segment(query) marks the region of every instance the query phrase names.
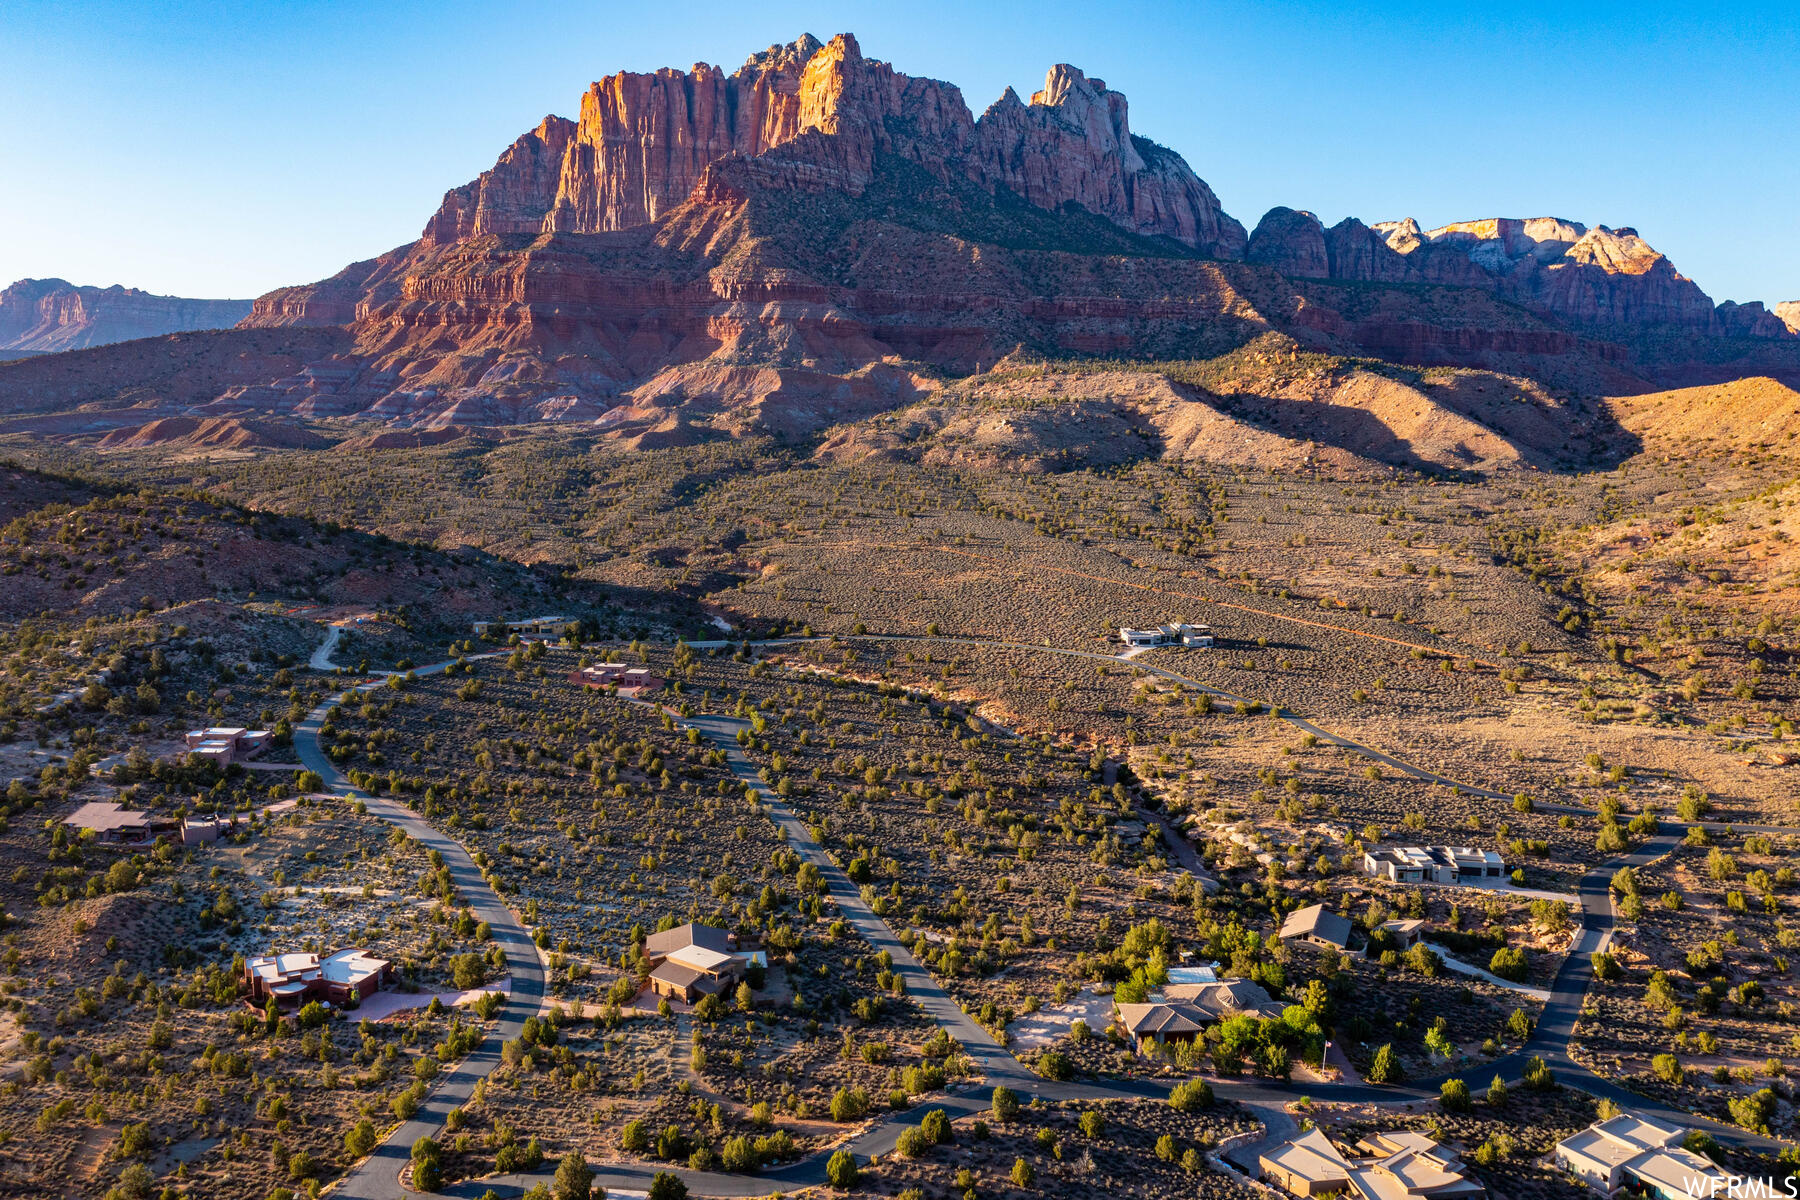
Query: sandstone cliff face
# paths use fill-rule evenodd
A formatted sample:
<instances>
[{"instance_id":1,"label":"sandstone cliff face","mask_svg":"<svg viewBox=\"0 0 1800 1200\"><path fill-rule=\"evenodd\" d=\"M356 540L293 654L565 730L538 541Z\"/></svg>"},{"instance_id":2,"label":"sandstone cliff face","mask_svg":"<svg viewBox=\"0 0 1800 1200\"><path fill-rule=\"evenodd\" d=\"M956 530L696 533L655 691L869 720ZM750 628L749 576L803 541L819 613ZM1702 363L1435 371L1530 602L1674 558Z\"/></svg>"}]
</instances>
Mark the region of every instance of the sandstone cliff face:
<instances>
[{"instance_id":1,"label":"sandstone cliff face","mask_svg":"<svg viewBox=\"0 0 1800 1200\"><path fill-rule=\"evenodd\" d=\"M72 285L61 279L24 279L0 291L0 356L54 352L191 330L227 328L248 315L252 303L242 300L200 300L157 295L116 285L106 288Z\"/></svg>"},{"instance_id":2,"label":"sandstone cliff face","mask_svg":"<svg viewBox=\"0 0 1800 1200\"><path fill-rule=\"evenodd\" d=\"M1800 300L1777 303L1773 311L1775 316L1782 320L1789 330L1800 335Z\"/></svg>"},{"instance_id":3,"label":"sandstone cliff face","mask_svg":"<svg viewBox=\"0 0 1800 1200\"><path fill-rule=\"evenodd\" d=\"M1068 65L1054 66L1028 106L1009 90L979 121L973 119L957 87L907 76L865 56L853 36L841 35L822 45L810 35L756 55L730 75L703 63L686 72L620 73L595 82L583 97L577 122L552 117L516 142L482 177L449 193L423 233L426 241L443 245L488 234L617 231L653 223L696 192L722 200L736 193L707 176L709 167L728 159L766 159L732 175L766 186L837 189L856 196L871 182L877 154L897 154L943 177L955 172L992 192L1003 187L1033 206L1051 210L1073 202L1136 233L1168 237L1212 257L1241 257L1245 233L1179 156L1131 134L1125 97Z\"/></svg>"}]
</instances>

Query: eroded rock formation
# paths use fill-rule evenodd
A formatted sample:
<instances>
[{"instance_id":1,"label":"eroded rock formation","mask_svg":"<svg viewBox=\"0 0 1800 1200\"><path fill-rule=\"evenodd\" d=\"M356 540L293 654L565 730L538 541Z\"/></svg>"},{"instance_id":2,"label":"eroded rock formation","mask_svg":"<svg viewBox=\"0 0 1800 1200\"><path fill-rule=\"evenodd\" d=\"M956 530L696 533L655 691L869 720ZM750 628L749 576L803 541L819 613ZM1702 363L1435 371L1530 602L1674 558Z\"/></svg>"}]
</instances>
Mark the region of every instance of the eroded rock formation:
<instances>
[{"instance_id":1,"label":"eroded rock formation","mask_svg":"<svg viewBox=\"0 0 1800 1200\"><path fill-rule=\"evenodd\" d=\"M61 279L23 279L0 291L0 357L71 350L189 330L229 328L251 312L251 302L244 300L213 300L163 296L117 285L105 288L72 285Z\"/></svg>"}]
</instances>

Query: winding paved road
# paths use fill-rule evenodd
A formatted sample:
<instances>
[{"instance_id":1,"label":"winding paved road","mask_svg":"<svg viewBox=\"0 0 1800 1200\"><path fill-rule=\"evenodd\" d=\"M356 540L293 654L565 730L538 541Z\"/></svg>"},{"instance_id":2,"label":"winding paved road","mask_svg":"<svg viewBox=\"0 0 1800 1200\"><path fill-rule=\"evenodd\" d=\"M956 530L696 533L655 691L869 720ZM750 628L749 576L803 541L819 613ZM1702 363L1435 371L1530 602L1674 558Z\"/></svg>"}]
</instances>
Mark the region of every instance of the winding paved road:
<instances>
[{"instance_id":1,"label":"winding paved road","mask_svg":"<svg viewBox=\"0 0 1800 1200\"><path fill-rule=\"evenodd\" d=\"M397 1181L400 1168L409 1161L412 1144L421 1137L439 1135L450 1110L467 1103L477 1082L499 1066L501 1043L518 1036L525 1020L541 1011L545 989L544 963L526 928L493 890L463 846L396 801L371 795L351 785L321 748L319 733L327 712L345 699L343 693L314 708L293 732L293 744L302 764L322 777L329 791L363 800L371 814L399 828L427 848L441 853L457 888L478 919L489 923L495 942L503 949L513 986L509 998L499 1015L499 1023L479 1048L442 1073L417 1114L391 1132L381 1145L343 1178L331 1194L351 1200L395 1200L408 1194ZM419 675L439 674L452 664L449 660L416 670ZM360 685L351 692L367 692L383 686L380 682ZM327 651L340 631L335 625L328 636Z\"/></svg>"},{"instance_id":2,"label":"winding paved road","mask_svg":"<svg viewBox=\"0 0 1800 1200\"><path fill-rule=\"evenodd\" d=\"M957 1117L987 1108L995 1085L1051 1101L1164 1097L1170 1084L1154 1080L1054 1083L1035 1076L968 1015L907 950L779 795L762 781L735 739L748 722L724 716L676 717L677 724L697 731L724 751L733 776L756 794L795 852L818 868L837 909L875 949L888 951L911 996L979 1064L985 1082L967 1091L933 1097L908 1112L888 1114L843 1144L860 1157L889 1153L903 1130L937 1107ZM1213 1079L1215 1094L1266 1111L1307 1093L1336 1100L1393 1103L1435 1101L1442 1081L1462 1077L1476 1091L1496 1076L1517 1082L1532 1056L1542 1056L1562 1083L1686 1126L1704 1128L1723 1141L1766 1149L1778 1148L1780 1142L1657 1104L1591 1072L1570 1059L1567 1048L1592 975L1591 954L1608 943L1615 925L1608 882L1620 866L1645 864L1667 854L1678 842L1667 832L1583 875L1579 890L1581 925L1530 1039L1519 1051L1397 1086L1295 1084L1259 1079ZM318 735L326 713L345 698L341 695L315 708L293 734L301 762L322 776L332 791L363 799L370 811L444 856L459 889L505 951L514 987L497 1029L479 1049L442 1075L422 1109L345 1176L332 1194L358 1200L397 1200L407 1194L397 1180L414 1140L440 1133L449 1110L467 1102L476 1082L497 1067L501 1042L517 1036L526 1018L542 1010L545 983L542 960L526 929L493 891L462 846L399 803L369 795L351 786L321 749ZM674 1169L696 1196L745 1197L825 1182L824 1152L750 1176ZM1460 788L1466 794L1511 801L1510 794L1460 784L1317 726L1283 710L1281 718L1329 743L1354 751L1429 783ZM1095 661L1124 662L1116 656L996 640L898 635L845 635L855 640L930 641L1052 653ZM445 1190L449 1196L517 1195L550 1178L550 1172L463 1181ZM668 1165L593 1162L596 1182L610 1189L640 1189ZM1172 671L1131 660L1128 664L1233 703L1245 699ZM829 639L776 639L757 645L776 646ZM439 673L452 664L446 661L416 670L419 675ZM697 649L724 648L736 642L690 642ZM1591 810L1546 804L1539 807L1583 813Z\"/></svg>"}]
</instances>

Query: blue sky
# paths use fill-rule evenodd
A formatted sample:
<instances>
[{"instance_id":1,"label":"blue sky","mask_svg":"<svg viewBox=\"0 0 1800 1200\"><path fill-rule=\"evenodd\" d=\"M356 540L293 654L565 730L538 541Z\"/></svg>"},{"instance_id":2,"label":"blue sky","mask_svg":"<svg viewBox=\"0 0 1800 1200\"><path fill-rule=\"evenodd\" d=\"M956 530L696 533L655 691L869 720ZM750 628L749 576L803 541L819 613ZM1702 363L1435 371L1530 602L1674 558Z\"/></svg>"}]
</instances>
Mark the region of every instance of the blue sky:
<instances>
[{"instance_id":1,"label":"blue sky","mask_svg":"<svg viewBox=\"0 0 1800 1200\"><path fill-rule=\"evenodd\" d=\"M1717 300L1800 299L1800 13L1790 4L1589 6L1180 3L747 3L581 4L517 3L62 3L10 0L0 35L0 281L46 275L195 296L251 296L278 285L315 279L414 238L446 189L469 180L547 112L574 116L585 85L607 72L709 61L732 67L753 50L803 33L855 32L866 54L958 84L977 113L1009 84L1029 95L1052 62L1070 61L1130 96L1133 130L1180 151L1248 228L1273 204L1313 209L1325 220L1416 217L1427 226L1473 217L1554 215L1592 224L1631 225Z\"/></svg>"}]
</instances>

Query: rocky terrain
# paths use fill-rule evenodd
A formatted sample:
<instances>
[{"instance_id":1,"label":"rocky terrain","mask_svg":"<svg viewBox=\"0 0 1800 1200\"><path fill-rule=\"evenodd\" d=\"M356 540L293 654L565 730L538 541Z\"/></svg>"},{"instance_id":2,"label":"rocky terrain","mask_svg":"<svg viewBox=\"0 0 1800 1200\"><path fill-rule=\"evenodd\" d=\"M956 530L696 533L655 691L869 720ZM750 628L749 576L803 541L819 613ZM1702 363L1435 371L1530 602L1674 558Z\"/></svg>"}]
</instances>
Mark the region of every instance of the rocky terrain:
<instances>
[{"instance_id":1,"label":"rocky terrain","mask_svg":"<svg viewBox=\"0 0 1800 1200\"><path fill-rule=\"evenodd\" d=\"M84 348L196 329L223 329L234 325L250 313L249 300L204 300L154 295L135 288L76 286L60 279L22 279L0 291L0 359Z\"/></svg>"}]
</instances>

